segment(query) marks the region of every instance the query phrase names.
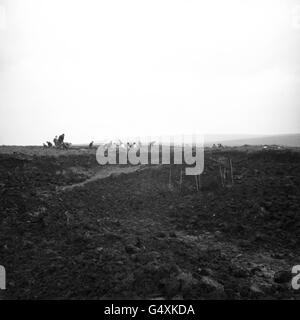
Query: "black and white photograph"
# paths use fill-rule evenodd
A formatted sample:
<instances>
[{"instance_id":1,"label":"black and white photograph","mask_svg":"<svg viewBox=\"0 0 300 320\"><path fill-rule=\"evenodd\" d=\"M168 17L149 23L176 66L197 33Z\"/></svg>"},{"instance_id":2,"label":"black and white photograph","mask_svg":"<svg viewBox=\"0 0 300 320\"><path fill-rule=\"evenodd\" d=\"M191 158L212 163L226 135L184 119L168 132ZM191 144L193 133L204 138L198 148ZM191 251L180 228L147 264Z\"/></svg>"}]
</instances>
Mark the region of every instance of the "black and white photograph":
<instances>
[{"instance_id":1,"label":"black and white photograph","mask_svg":"<svg viewBox=\"0 0 300 320\"><path fill-rule=\"evenodd\" d=\"M205 300L300 300L300 0L0 0L0 300L99 300L107 302L101 314L130 316L175 314L196 315L194 303ZM149 308L134 307L129 301L148 301ZM117 301L128 301L128 307L118 306Z\"/></svg>"}]
</instances>

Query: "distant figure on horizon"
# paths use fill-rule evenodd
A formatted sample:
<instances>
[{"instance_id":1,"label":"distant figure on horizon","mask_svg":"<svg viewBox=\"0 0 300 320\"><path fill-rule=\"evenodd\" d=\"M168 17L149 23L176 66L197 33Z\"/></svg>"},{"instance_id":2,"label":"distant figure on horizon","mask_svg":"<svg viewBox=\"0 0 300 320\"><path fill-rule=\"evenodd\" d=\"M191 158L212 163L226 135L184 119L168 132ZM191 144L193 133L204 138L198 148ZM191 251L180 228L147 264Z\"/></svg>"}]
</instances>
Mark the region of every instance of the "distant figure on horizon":
<instances>
[{"instance_id":1,"label":"distant figure on horizon","mask_svg":"<svg viewBox=\"0 0 300 320\"><path fill-rule=\"evenodd\" d=\"M65 134L63 134L59 136L58 141L58 145L62 145L64 141L64 138Z\"/></svg>"},{"instance_id":2,"label":"distant figure on horizon","mask_svg":"<svg viewBox=\"0 0 300 320\"><path fill-rule=\"evenodd\" d=\"M89 144L89 148L92 148L93 147L94 141L93 141Z\"/></svg>"},{"instance_id":3,"label":"distant figure on horizon","mask_svg":"<svg viewBox=\"0 0 300 320\"><path fill-rule=\"evenodd\" d=\"M58 139L56 135L55 138L53 140L55 146L57 147L58 143Z\"/></svg>"}]
</instances>

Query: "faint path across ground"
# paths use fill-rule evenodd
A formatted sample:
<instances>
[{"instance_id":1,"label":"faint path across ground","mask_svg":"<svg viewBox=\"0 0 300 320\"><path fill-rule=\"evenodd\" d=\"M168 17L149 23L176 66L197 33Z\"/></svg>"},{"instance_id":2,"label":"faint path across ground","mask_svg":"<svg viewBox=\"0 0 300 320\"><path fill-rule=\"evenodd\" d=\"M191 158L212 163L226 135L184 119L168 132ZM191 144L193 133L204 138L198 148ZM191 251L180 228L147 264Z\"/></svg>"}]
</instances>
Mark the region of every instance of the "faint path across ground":
<instances>
[{"instance_id":1,"label":"faint path across ground","mask_svg":"<svg viewBox=\"0 0 300 320\"><path fill-rule=\"evenodd\" d=\"M96 172L96 174L86 180L82 182L66 186L61 187L60 190L64 191L74 189L72 188L78 187L82 187L86 184L94 181L107 178L113 175L113 176L117 176L121 174L128 174L136 171L141 170L141 165L136 165L138 166L129 166L123 167L115 166L111 166L103 168L101 171Z\"/></svg>"}]
</instances>

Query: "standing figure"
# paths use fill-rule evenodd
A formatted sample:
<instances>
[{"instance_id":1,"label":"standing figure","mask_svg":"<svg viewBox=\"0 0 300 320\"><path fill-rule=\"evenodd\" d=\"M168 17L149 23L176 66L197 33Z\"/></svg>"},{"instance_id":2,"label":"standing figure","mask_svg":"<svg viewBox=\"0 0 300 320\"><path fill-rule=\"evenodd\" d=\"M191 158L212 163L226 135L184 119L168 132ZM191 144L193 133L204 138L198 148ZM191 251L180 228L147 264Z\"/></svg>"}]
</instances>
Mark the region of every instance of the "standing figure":
<instances>
[{"instance_id":1,"label":"standing figure","mask_svg":"<svg viewBox=\"0 0 300 320\"><path fill-rule=\"evenodd\" d=\"M58 139L56 135L55 138L53 140L55 147L57 147L58 141Z\"/></svg>"},{"instance_id":2,"label":"standing figure","mask_svg":"<svg viewBox=\"0 0 300 320\"><path fill-rule=\"evenodd\" d=\"M63 134L59 136L57 144L58 144L58 147L61 147L62 146L64 141L64 136L66 135Z\"/></svg>"}]
</instances>

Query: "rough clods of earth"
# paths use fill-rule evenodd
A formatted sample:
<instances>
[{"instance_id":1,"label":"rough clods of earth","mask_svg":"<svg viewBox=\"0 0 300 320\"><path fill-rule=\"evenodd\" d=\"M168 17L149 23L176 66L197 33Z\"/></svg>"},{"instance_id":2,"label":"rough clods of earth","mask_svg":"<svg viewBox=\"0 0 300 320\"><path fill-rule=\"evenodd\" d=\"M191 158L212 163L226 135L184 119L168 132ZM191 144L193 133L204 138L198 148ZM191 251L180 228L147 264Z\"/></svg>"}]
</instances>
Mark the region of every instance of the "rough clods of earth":
<instances>
[{"instance_id":1,"label":"rough clods of earth","mask_svg":"<svg viewBox=\"0 0 300 320\"><path fill-rule=\"evenodd\" d=\"M170 166L158 166L140 167L135 171L114 175L79 185L107 168L98 166L93 150L69 153L58 150L61 154L37 152L1 152L0 161L0 264L5 266L7 274L7 291L1 291L2 299L200 299L300 299L300 293L291 287L291 268L300 262L300 152L286 150L264 150L248 152L225 148L221 151L207 151L205 155L205 171L201 176L201 189L197 192L194 177L184 176L180 186L180 166L171 166L171 187L169 183ZM220 155L230 157L233 164L234 184L222 187L219 174L219 167L211 158L217 159Z\"/></svg>"}]
</instances>

